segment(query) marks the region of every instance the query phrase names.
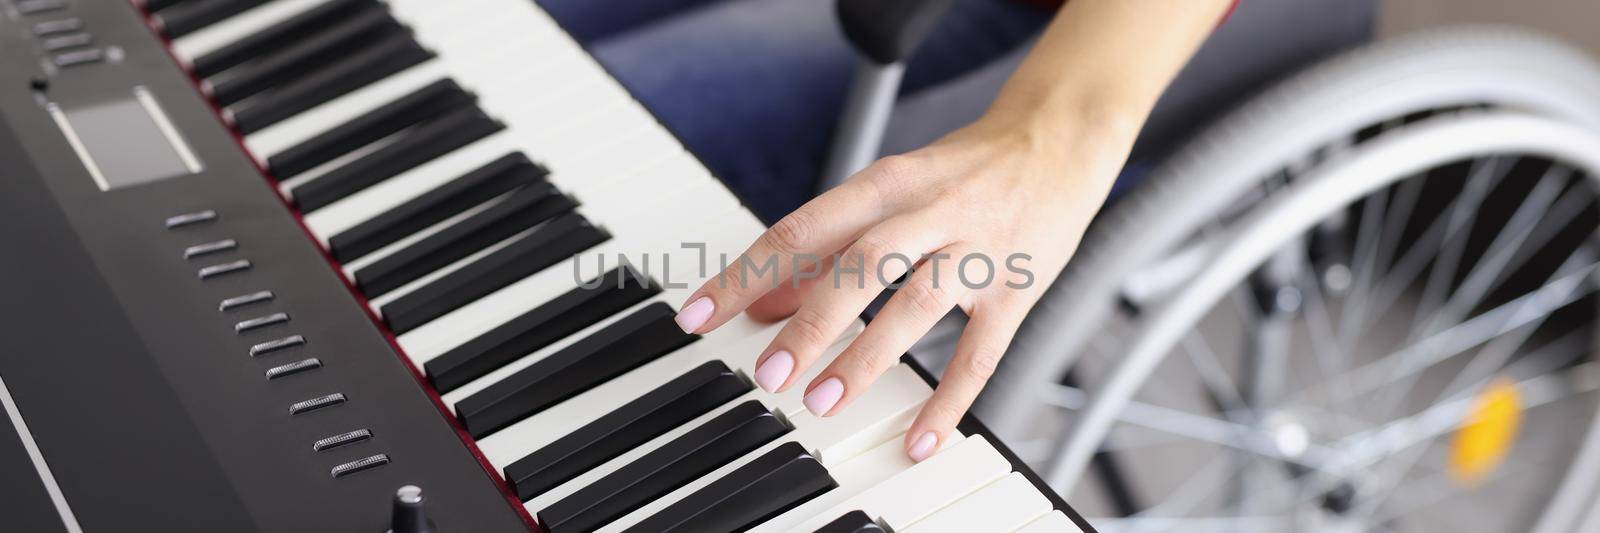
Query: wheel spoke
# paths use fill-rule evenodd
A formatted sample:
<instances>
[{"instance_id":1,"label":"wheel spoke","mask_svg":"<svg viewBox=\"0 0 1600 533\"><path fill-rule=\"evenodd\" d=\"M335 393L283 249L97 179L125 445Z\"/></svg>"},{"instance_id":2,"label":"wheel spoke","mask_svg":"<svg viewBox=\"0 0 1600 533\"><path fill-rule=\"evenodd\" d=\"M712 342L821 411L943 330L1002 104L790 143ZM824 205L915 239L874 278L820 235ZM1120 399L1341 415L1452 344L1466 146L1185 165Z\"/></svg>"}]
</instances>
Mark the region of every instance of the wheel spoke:
<instances>
[{"instance_id":1,"label":"wheel spoke","mask_svg":"<svg viewBox=\"0 0 1600 533\"><path fill-rule=\"evenodd\" d=\"M1547 318L1552 312L1594 291L1593 284L1584 282L1600 266L1599 262L1557 273L1559 277L1534 290L1461 323L1427 337L1328 381L1328 387L1343 391L1341 380L1348 380L1355 395L1363 395L1458 355L1469 349L1514 329Z\"/></svg>"}]
</instances>

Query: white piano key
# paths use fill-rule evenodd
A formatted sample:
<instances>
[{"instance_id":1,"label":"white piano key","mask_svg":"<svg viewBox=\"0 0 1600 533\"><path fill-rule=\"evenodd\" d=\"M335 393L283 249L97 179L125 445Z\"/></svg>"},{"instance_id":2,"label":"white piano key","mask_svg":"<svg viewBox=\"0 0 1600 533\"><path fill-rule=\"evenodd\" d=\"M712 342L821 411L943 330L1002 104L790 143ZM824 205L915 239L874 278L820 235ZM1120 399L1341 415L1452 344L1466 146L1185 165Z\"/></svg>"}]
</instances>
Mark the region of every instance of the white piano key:
<instances>
[{"instance_id":1,"label":"white piano key","mask_svg":"<svg viewBox=\"0 0 1600 533\"><path fill-rule=\"evenodd\" d=\"M588 279L619 264L612 255L602 267L600 254L608 252L625 252L630 264L663 285L675 298L681 298L699 285L695 275L698 269L690 262L697 253L693 250L658 250L658 240L635 234L633 239L615 239L617 246L594 249L489 295L434 321L444 323L437 331L423 332L423 328L434 327L429 323L402 337L401 345L414 360L422 363L564 293L576 288L581 278ZM494 374L469 383L446 395L446 400L452 403L472 394L506 375L541 359L543 354L558 348L553 346L514 363ZM717 243L731 233L716 226L717 216L703 218L686 227ZM676 264L670 277L665 276L661 260ZM667 282L683 288L667 288ZM469 307L486 308L479 313ZM655 257L648 266L645 257ZM435 333L448 339L431 338ZM677 261L662 258L668 256L677 257Z\"/></svg>"},{"instance_id":2,"label":"white piano key","mask_svg":"<svg viewBox=\"0 0 1600 533\"><path fill-rule=\"evenodd\" d=\"M172 49L178 57L190 61L210 53L244 38L283 22L299 14L328 2L330 0L277 0L254 7L172 41Z\"/></svg>"},{"instance_id":3,"label":"white piano key","mask_svg":"<svg viewBox=\"0 0 1600 533\"><path fill-rule=\"evenodd\" d=\"M333 236L381 214L506 155L516 152L515 132L508 128L417 166L325 206L305 216L306 225L323 244Z\"/></svg>"},{"instance_id":4,"label":"white piano key","mask_svg":"<svg viewBox=\"0 0 1600 533\"><path fill-rule=\"evenodd\" d=\"M910 417L925 397L908 402L898 384L906 375L921 382L910 369L902 364L887 372L879 384L887 387L874 386L860 397L850 408L839 414L825 419L815 419L805 411L788 416L795 429L791 433L656 500L598 530L603 532L623 530L656 513L770 450L787 442L797 442L809 450L819 450L834 457L835 464L829 467L830 475L838 465L903 433L910 423ZM867 439L874 443L847 457L840 452L854 448Z\"/></svg>"},{"instance_id":5,"label":"white piano key","mask_svg":"<svg viewBox=\"0 0 1600 533\"><path fill-rule=\"evenodd\" d=\"M594 468L589 470L558 486L525 502L524 507L532 514L537 514L541 510L557 502L648 454L688 432L703 425L712 419L745 402L769 400L762 391L756 389L715 408L700 416L636 447ZM768 410L773 408L767 403ZM523 454L531 453L535 448Z\"/></svg>"},{"instance_id":6,"label":"white piano key","mask_svg":"<svg viewBox=\"0 0 1600 533\"><path fill-rule=\"evenodd\" d=\"M769 326L740 319L704 338L511 425L479 440L479 448L492 465L503 467L571 432L706 361L728 358L753 361L763 339L757 338ZM487 383L496 382L565 346L551 346L513 363L485 377ZM463 398L471 395L458 390L445 395L446 402L452 407ZM582 339L587 332L573 335L568 339ZM487 385L475 383L474 393ZM729 366L735 368L745 367L730 361Z\"/></svg>"},{"instance_id":7,"label":"white piano key","mask_svg":"<svg viewBox=\"0 0 1600 533\"><path fill-rule=\"evenodd\" d=\"M906 527L1010 473L1011 465L982 435L958 439L943 445L943 449L928 459L909 467L885 481L836 504L828 510L812 514L809 519L786 530L795 532L809 532L850 511L859 510L896 530Z\"/></svg>"},{"instance_id":8,"label":"white piano key","mask_svg":"<svg viewBox=\"0 0 1600 533\"><path fill-rule=\"evenodd\" d=\"M480 441L480 447L492 464L504 466L576 430L584 424L618 408L647 391L652 390L707 361L718 360L747 377L753 375L755 361L782 323L761 324L740 316L699 341L515 424ZM803 384L779 394L771 394L756 388L751 394L776 412L787 416L804 411L801 400ZM831 361L862 328L858 320L821 356L820 361ZM571 338L583 338L581 334Z\"/></svg>"},{"instance_id":9,"label":"white piano key","mask_svg":"<svg viewBox=\"0 0 1600 533\"><path fill-rule=\"evenodd\" d=\"M407 248L452 226L495 206L510 196L514 191L510 191L471 207L377 249L345 262L340 266L340 271L347 279L354 281L356 272L400 250ZM327 238L318 236L319 242L326 242Z\"/></svg>"},{"instance_id":10,"label":"white piano key","mask_svg":"<svg viewBox=\"0 0 1600 533\"><path fill-rule=\"evenodd\" d=\"M961 533L973 531L1012 531L1051 511L1051 504L1040 492L1019 473L1012 473L951 504L902 530L906 533Z\"/></svg>"},{"instance_id":11,"label":"white piano key","mask_svg":"<svg viewBox=\"0 0 1600 533\"><path fill-rule=\"evenodd\" d=\"M514 283L402 335L398 340L403 349L420 364L576 287L579 278L589 278L618 264L617 254L621 254L637 267L643 268L643 257L654 256L651 272L644 272L660 282L696 287L700 284L698 251L681 248L675 239L684 238L699 239L710 249L724 249L742 240L755 238L748 225L728 222L738 216L737 203L704 204L705 212L688 211L684 217L672 219L644 219L654 223L653 228L629 221L627 217L642 218L633 213L600 210L596 216L616 222L616 226L606 225L608 231L613 231L613 239L574 257ZM708 195L712 188L684 191L687 196ZM670 195L661 206L650 209L663 210L673 205ZM670 262L671 272L665 272L662 261ZM580 210L589 214L588 206Z\"/></svg>"},{"instance_id":12,"label":"white piano key","mask_svg":"<svg viewBox=\"0 0 1600 533\"><path fill-rule=\"evenodd\" d=\"M1017 530L1017 533L1083 533L1081 529L1060 511L1054 511L1038 518Z\"/></svg>"},{"instance_id":13,"label":"white piano key","mask_svg":"<svg viewBox=\"0 0 1600 533\"><path fill-rule=\"evenodd\" d=\"M933 393L930 387L906 364L897 364L886 371L863 393L844 409L829 417L815 418L802 411L789 413L797 429L808 435L810 440L805 441L814 457L831 469L837 467L846 461L903 433L910 425L924 401ZM806 382L799 382L791 391L804 390Z\"/></svg>"},{"instance_id":14,"label":"white piano key","mask_svg":"<svg viewBox=\"0 0 1600 533\"><path fill-rule=\"evenodd\" d=\"M708 228L714 227L717 220L738 215L737 207L724 205L701 212L691 212L679 220L667 221L657 220L654 226L641 226L635 221L616 219L616 223L606 223L604 218L597 218L580 206L578 212L585 215L587 219L611 232L612 238L570 259L560 262L514 284L525 282L534 283L533 291L543 297L524 301L535 306L577 286L571 264L589 259L597 263L601 253L614 258L616 253L624 253L637 258L640 254L670 253L665 247L671 238L681 235L699 235ZM534 229L530 229L420 277L369 302L370 307L381 314L381 307L458 270L508 245ZM692 197L709 186L677 192L681 197ZM673 198L669 197L658 201L670 204ZM354 270L345 268L347 275L353 276ZM506 315L502 322L516 315Z\"/></svg>"},{"instance_id":15,"label":"white piano key","mask_svg":"<svg viewBox=\"0 0 1600 533\"><path fill-rule=\"evenodd\" d=\"M838 486L751 529L751 533L773 533L787 531L818 516L841 502L875 486L914 465L905 453L901 434L829 471ZM835 519L835 514L826 520Z\"/></svg>"},{"instance_id":16,"label":"white piano key","mask_svg":"<svg viewBox=\"0 0 1600 533\"><path fill-rule=\"evenodd\" d=\"M401 131L376 140L292 176L274 176L280 179L277 185L278 193L286 198L292 198L294 189L312 181L320 178L336 170L386 147L404 136L406 132Z\"/></svg>"},{"instance_id":17,"label":"white piano key","mask_svg":"<svg viewBox=\"0 0 1600 533\"><path fill-rule=\"evenodd\" d=\"M244 143L261 162L287 149L435 82L448 77L448 71L443 62L436 58L419 64L381 80L337 97L247 136Z\"/></svg>"}]
</instances>

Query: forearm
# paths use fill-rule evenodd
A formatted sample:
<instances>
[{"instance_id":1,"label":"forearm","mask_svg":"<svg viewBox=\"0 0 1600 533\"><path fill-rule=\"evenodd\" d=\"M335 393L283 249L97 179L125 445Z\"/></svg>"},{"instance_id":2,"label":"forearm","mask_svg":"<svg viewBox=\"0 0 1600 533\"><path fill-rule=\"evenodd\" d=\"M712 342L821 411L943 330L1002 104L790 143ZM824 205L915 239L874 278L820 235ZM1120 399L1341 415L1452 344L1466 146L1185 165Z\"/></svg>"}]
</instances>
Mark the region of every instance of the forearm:
<instances>
[{"instance_id":1,"label":"forearm","mask_svg":"<svg viewBox=\"0 0 1600 533\"><path fill-rule=\"evenodd\" d=\"M1059 12L992 105L989 115L1046 138L1088 129L1108 141L1129 146L1159 96L1231 6L1233 0L1072 0Z\"/></svg>"}]
</instances>

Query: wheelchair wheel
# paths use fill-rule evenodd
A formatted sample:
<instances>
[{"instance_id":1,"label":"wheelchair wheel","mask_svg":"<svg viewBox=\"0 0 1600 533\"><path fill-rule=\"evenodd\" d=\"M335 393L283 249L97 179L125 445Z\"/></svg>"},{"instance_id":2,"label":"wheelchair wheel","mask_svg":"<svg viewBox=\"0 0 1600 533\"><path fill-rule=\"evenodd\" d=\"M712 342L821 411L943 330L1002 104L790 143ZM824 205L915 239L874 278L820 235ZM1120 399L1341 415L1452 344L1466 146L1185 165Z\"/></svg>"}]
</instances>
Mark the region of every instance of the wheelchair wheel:
<instances>
[{"instance_id":1,"label":"wheelchair wheel","mask_svg":"<svg viewBox=\"0 0 1600 533\"><path fill-rule=\"evenodd\" d=\"M1029 443L1019 447L1104 530L1518 530L1569 531L1594 499L1595 368L1588 360L1594 332L1595 183L1600 164L1600 71L1574 50L1534 36L1506 30L1470 29L1425 35L1375 46L1305 72L1266 93L1199 137L1141 188L1108 211L1019 337L980 408L1001 434Z\"/></svg>"}]
</instances>

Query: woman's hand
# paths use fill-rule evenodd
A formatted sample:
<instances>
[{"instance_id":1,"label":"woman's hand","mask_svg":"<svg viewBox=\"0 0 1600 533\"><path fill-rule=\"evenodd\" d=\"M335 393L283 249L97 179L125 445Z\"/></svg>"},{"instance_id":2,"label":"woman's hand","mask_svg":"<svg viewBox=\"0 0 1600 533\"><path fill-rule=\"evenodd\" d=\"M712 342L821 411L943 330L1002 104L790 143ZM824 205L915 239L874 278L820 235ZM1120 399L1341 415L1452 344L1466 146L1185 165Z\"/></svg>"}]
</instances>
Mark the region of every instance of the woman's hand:
<instances>
[{"instance_id":1,"label":"woman's hand","mask_svg":"<svg viewBox=\"0 0 1600 533\"><path fill-rule=\"evenodd\" d=\"M819 417L843 411L950 309L959 305L971 318L942 382L906 434L907 455L919 461L928 457L946 440L1000 361L1022 319L1074 252L1084 229L1105 198L1139 127L1164 89L1234 0L1073 0L1061 10L1001 92L985 117L926 148L881 160L786 217L758 239L742 257L691 295L677 317L679 325L694 334L711 331L746 309L757 320L793 316L759 358L754 380L769 392L805 386L804 406ZM862 333L810 383L795 383L884 287L906 273L910 262L928 256Z\"/></svg>"},{"instance_id":2,"label":"woman's hand","mask_svg":"<svg viewBox=\"0 0 1600 533\"><path fill-rule=\"evenodd\" d=\"M952 431L993 372L1022 319L1071 256L1087 224L1104 199L1127 151L1128 127L1091 121L1051 131L993 114L925 148L881 160L779 221L723 272L695 291L678 316L679 324L692 333L708 333L743 311L760 320L791 319L760 356L754 378L769 393L804 386L804 406L818 417L840 413L953 307L961 307L971 318L942 382L906 435L907 454L919 461L929 456ZM920 262L869 326L811 382L796 382L883 289L905 274L913 261ZM775 260L776 269L757 269Z\"/></svg>"}]
</instances>

